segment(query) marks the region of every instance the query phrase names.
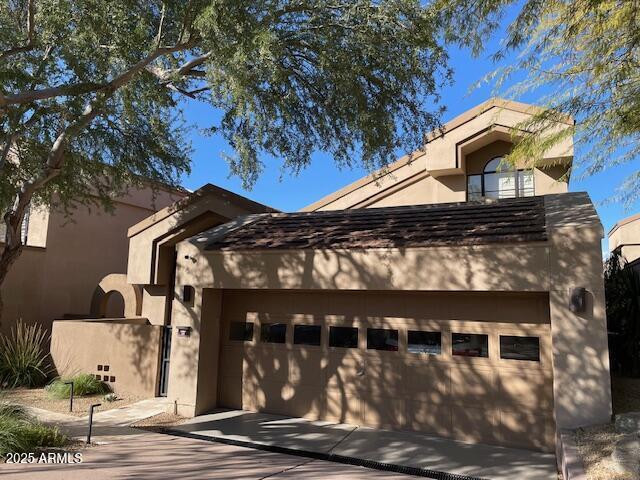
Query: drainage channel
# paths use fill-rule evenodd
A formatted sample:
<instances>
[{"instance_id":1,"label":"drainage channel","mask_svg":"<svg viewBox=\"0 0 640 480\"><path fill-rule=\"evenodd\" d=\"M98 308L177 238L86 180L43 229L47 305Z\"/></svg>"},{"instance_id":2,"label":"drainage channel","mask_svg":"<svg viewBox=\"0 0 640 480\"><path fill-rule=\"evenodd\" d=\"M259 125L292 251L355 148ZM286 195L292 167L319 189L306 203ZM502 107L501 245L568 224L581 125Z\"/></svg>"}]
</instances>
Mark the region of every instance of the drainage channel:
<instances>
[{"instance_id":1,"label":"drainage channel","mask_svg":"<svg viewBox=\"0 0 640 480\"><path fill-rule=\"evenodd\" d=\"M326 453L262 444L216 436L204 435L167 428L153 429L153 433L160 433L218 443L270 452L290 455L363 467L378 470L440 480L487 480L480 477L463 475L440 471L400 465L335 454L330 452ZM137 427L143 429L144 427Z\"/></svg>"}]
</instances>

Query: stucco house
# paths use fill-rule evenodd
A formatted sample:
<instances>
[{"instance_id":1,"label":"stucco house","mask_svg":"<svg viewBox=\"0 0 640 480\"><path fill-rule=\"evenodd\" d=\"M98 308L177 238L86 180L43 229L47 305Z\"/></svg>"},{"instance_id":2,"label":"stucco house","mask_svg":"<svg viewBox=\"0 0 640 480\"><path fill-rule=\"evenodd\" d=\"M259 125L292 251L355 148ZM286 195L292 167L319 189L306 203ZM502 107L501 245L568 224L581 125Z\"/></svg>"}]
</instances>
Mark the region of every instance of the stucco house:
<instances>
[{"instance_id":1,"label":"stucco house","mask_svg":"<svg viewBox=\"0 0 640 480\"><path fill-rule=\"evenodd\" d=\"M618 252L628 264L630 268L640 272L640 214L636 214L618 221L611 229L608 234L609 253Z\"/></svg>"},{"instance_id":2,"label":"stucco house","mask_svg":"<svg viewBox=\"0 0 640 480\"><path fill-rule=\"evenodd\" d=\"M158 185L155 191L149 186L131 190L126 194L114 199L113 212L107 213L78 207L70 217L56 207L34 206L29 209L22 226L23 252L11 269L2 288L3 307L0 331L7 333L19 318L30 324L36 322L49 329L53 320L70 315L86 316L90 314L92 297L97 284L106 274L126 272L128 253L127 229L133 224L186 196L188 191ZM111 316L121 316L124 304L114 295L111 301L104 304L105 312ZM0 223L0 247L3 243L5 227Z\"/></svg>"},{"instance_id":3,"label":"stucco house","mask_svg":"<svg viewBox=\"0 0 640 480\"><path fill-rule=\"evenodd\" d=\"M125 319L54 322L52 354L59 370L79 369L98 375L115 388L151 395L168 395L180 413L192 416L220 407L253 410L385 428L426 432L462 440L553 451L557 430L609 421L611 406L601 250L602 226L587 193L568 193L567 174L574 155L570 140L548 152L539 168L504 170L499 161L517 139L516 128L536 107L494 98L445 124L443 131L429 137L424 148L394 163L384 172L361 179L296 213L282 213L212 185L130 227L127 276L106 278L101 291L122 293L129 313ZM553 128L567 128L573 121L568 118Z\"/></svg>"}]
</instances>

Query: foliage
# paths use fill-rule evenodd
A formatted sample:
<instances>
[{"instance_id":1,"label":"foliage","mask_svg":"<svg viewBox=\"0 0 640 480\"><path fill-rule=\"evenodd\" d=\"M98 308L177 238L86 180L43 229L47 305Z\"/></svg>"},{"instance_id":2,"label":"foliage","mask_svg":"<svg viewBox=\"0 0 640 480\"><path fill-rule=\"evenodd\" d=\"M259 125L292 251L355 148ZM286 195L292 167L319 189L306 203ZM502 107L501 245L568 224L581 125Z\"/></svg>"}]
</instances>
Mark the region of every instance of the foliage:
<instances>
[{"instance_id":1,"label":"foliage","mask_svg":"<svg viewBox=\"0 0 640 480\"><path fill-rule=\"evenodd\" d=\"M421 144L425 133L439 125L438 86L451 79L434 12L416 0L349 1L321 0L261 0L253 3L230 0L148 1L20 0L0 2L0 74L0 209L7 227L0 263L0 285L21 250L20 227L28 204L54 202L68 212L81 204L111 207L114 196L131 186L152 181L175 185L182 174L189 171L189 147L181 111L189 99L210 102L222 115L208 130L221 133L235 151L227 156L233 171L250 187L262 169L261 153L280 158L285 168L295 173L309 164L314 150L328 151L340 165L351 165L360 160L369 170L389 163L396 148L410 149Z\"/></svg>"},{"instance_id":2,"label":"foliage","mask_svg":"<svg viewBox=\"0 0 640 480\"><path fill-rule=\"evenodd\" d=\"M83 396L101 394L107 394L110 390L108 385L98 379L91 374L84 373L69 377L64 377L56 379L47 385L46 389L51 397L59 399L64 399L70 397L71 386L66 384L66 382L73 382L74 386L74 396Z\"/></svg>"},{"instance_id":3,"label":"foliage","mask_svg":"<svg viewBox=\"0 0 640 480\"><path fill-rule=\"evenodd\" d=\"M43 327L39 324L25 325L20 319L12 329L9 336L0 336L0 385L4 388L27 387L31 388L44 385L51 368L46 354L43 347L47 337Z\"/></svg>"},{"instance_id":4,"label":"foliage","mask_svg":"<svg viewBox=\"0 0 640 480\"><path fill-rule=\"evenodd\" d=\"M610 355L612 372L640 377L640 273L631 268L618 252L613 252L606 263L605 274L605 286L607 321L610 334Z\"/></svg>"},{"instance_id":5,"label":"foliage","mask_svg":"<svg viewBox=\"0 0 640 480\"><path fill-rule=\"evenodd\" d=\"M549 146L575 133L576 148L583 148L580 161L575 166L582 175L591 175L618 164L637 161L640 151L640 2L609 0L527 0L523 2L512 0L436 0L444 24L449 25L448 39L470 47L477 53L482 52L482 44L489 34L497 29L500 20L512 5L517 11L516 18L509 26L501 48L494 55L494 59L503 60L507 55L518 52L517 58L513 64L496 70L488 78L500 91L507 81L524 77L504 92L508 96L518 96L527 92L538 92L543 86L550 92L540 101L551 110L539 113L520 127L531 132L516 148L510 157L512 162L527 161L533 164ZM630 207L640 196L640 170L636 170L618 187L618 193L611 199L624 201ZM565 114L573 116L578 122L574 128L561 133L551 130L552 120L558 120Z\"/></svg>"},{"instance_id":6,"label":"foliage","mask_svg":"<svg viewBox=\"0 0 640 480\"><path fill-rule=\"evenodd\" d=\"M4 457L8 452L21 453L35 452L39 449L51 447L60 447L66 445L69 441L67 437L59 431L58 427L50 427L40 424L27 414L22 407L4 402L0 402L0 457Z\"/></svg>"},{"instance_id":7,"label":"foliage","mask_svg":"<svg viewBox=\"0 0 640 480\"><path fill-rule=\"evenodd\" d=\"M113 393L109 393L103 396L103 398L104 401L111 403L116 401L120 399L119 398L117 394Z\"/></svg>"}]
</instances>

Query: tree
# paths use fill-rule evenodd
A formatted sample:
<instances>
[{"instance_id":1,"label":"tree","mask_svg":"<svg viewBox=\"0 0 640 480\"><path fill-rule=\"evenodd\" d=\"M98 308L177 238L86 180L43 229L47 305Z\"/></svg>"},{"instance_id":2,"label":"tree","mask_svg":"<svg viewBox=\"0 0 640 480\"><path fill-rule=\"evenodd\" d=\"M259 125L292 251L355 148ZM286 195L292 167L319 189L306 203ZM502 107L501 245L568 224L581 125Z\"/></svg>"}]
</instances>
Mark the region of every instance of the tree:
<instances>
[{"instance_id":1,"label":"tree","mask_svg":"<svg viewBox=\"0 0 640 480\"><path fill-rule=\"evenodd\" d=\"M189 170L189 146L185 139L185 125L180 114L187 101L209 101L222 112L222 121L211 129L220 132L236 152L228 159L232 170L250 186L262 169L260 155L264 153L282 158L285 167L295 172L309 164L313 150L329 151L340 165L352 165L358 158L369 170L387 164L396 148L418 146L426 132L438 126L442 109L437 106L437 87L450 79L446 54L438 39L437 17L417 0L348 1L330 0L261 0L254 2L223 0L138 1L132 0L8 0L0 6L0 162L0 207L7 230L0 260L0 286L23 248L19 231L29 204L50 203L69 211L80 204L93 204L108 208L113 195L141 182L176 183L180 175ZM432 102L433 107L424 111L425 102Z\"/></svg>"},{"instance_id":2,"label":"tree","mask_svg":"<svg viewBox=\"0 0 640 480\"><path fill-rule=\"evenodd\" d=\"M549 92L540 100L548 109L535 115L520 127L533 132L517 145L509 159L513 162L524 161L533 166L544 150L567 136L574 135L576 146L584 149L577 167L584 175L591 175L618 164L637 161L640 150L640 2L636 0L528 0L521 2L510 0L436 0L444 25L448 25L447 39L471 48L476 55L483 51L483 42L497 29L509 7L516 10L516 18L508 27L502 46L492 57L501 61L510 53L518 53L515 63L496 70L487 80L494 81L497 89L502 89L506 82L521 74L526 78L506 90L506 95L513 96L546 88ZM640 170L635 170L619 187L612 199L623 201L628 207L640 198ZM577 120L575 128L552 134L549 128L558 117L567 113Z\"/></svg>"},{"instance_id":3,"label":"tree","mask_svg":"<svg viewBox=\"0 0 640 480\"><path fill-rule=\"evenodd\" d=\"M609 346L612 371L623 375L640 376L640 273L632 268L618 251L614 251L608 259L605 265L604 279L606 303L607 325L610 336Z\"/></svg>"}]
</instances>

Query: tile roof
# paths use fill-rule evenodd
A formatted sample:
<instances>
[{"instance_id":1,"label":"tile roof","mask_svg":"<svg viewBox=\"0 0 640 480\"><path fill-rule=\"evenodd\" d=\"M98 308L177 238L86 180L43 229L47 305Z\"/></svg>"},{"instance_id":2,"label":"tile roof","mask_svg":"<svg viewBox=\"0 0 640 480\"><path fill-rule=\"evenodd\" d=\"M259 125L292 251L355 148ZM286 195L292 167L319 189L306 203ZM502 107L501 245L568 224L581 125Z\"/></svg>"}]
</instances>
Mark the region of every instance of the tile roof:
<instances>
[{"instance_id":1,"label":"tile roof","mask_svg":"<svg viewBox=\"0 0 640 480\"><path fill-rule=\"evenodd\" d=\"M443 245L469 245L502 242L518 242L545 241L547 237L545 225L545 210L543 197L524 198L499 200L491 203L459 203L327 211L266 214L258 215L237 228L218 232L211 232L205 250L316 249L339 249L438 246Z\"/></svg>"}]
</instances>

